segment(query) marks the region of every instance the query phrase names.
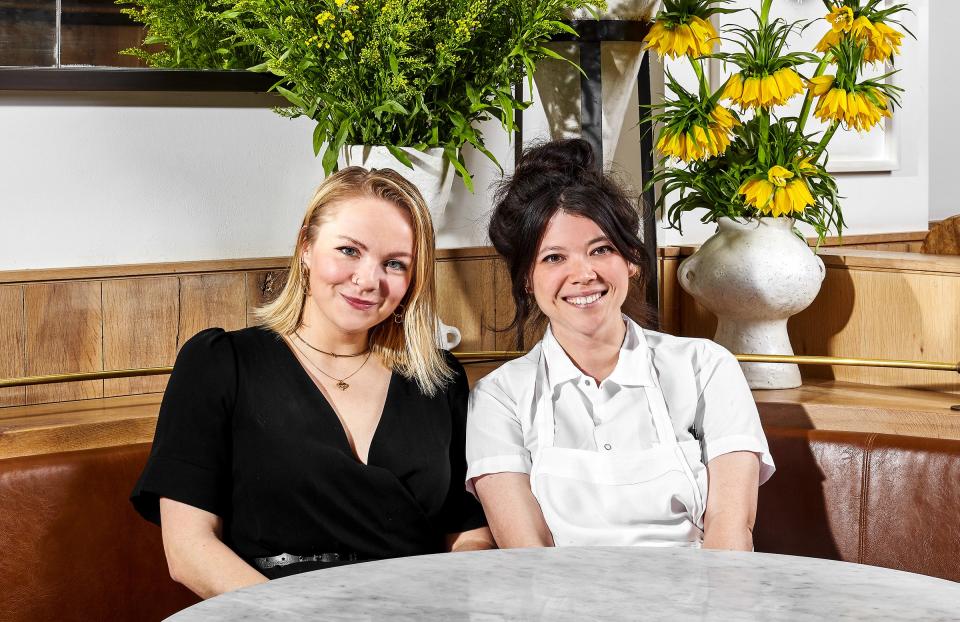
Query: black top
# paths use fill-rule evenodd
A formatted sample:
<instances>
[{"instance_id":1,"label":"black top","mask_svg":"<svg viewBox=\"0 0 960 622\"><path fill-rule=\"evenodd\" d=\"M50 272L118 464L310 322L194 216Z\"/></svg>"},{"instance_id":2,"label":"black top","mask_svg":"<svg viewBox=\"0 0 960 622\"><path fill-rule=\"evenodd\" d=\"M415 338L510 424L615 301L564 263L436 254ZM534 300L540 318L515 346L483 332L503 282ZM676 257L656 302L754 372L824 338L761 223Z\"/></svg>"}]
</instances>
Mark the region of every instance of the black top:
<instances>
[{"instance_id":1,"label":"black top","mask_svg":"<svg viewBox=\"0 0 960 622\"><path fill-rule=\"evenodd\" d=\"M151 453L130 500L145 518L159 524L159 497L166 497L216 514L224 520L223 541L244 559L284 554L307 555L329 552L352 552L375 559L443 551L445 535L486 525L480 504L464 489L466 464L464 450L468 387L462 366L450 355L446 360L457 374L451 384L432 397L425 396L416 383L395 372L391 378L381 419L371 442L367 466L354 456L339 418L283 340L273 332L258 327L231 332L216 328L202 331L188 341L179 354L163 398ZM315 569L305 562L268 576Z\"/></svg>"}]
</instances>

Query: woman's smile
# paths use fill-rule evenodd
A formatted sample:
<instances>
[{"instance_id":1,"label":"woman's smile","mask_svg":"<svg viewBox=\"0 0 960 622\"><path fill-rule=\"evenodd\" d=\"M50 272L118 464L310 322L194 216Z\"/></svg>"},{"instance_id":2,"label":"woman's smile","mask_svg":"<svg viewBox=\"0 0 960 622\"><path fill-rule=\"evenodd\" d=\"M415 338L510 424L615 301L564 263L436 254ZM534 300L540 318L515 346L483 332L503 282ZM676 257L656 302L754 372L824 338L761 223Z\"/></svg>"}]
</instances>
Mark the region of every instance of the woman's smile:
<instances>
[{"instance_id":1,"label":"woman's smile","mask_svg":"<svg viewBox=\"0 0 960 622\"><path fill-rule=\"evenodd\" d=\"M595 291L566 296L562 298L567 303L577 308L584 309L599 305L606 294L608 290L599 290Z\"/></svg>"},{"instance_id":2,"label":"woman's smile","mask_svg":"<svg viewBox=\"0 0 960 622\"><path fill-rule=\"evenodd\" d=\"M352 297L345 294L341 294L344 300L352 307L358 310L365 311L377 306L379 303L375 301L369 301L364 299Z\"/></svg>"}]
</instances>

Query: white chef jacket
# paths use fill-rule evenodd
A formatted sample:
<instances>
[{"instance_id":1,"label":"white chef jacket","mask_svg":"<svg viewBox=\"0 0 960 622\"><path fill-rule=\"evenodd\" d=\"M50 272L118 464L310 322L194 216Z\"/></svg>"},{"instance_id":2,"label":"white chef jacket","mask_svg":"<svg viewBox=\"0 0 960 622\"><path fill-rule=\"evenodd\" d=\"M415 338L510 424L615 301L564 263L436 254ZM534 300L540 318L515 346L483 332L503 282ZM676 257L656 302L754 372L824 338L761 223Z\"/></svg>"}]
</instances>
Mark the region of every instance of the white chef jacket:
<instances>
[{"instance_id":1,"label":"white chef jacket","mask_svg":"<svg viewBox=\"0 0 960 622\"><path fill-rule=\"evenodd\" d=\"M643 387L653 385L651 374L656 374L678 442L699 439L703 464L720 455L736 451L755 452L761 460L759 483L764 483L775 470L754 400L738 363L728 351L710 340L679 337L644 329L624 316L627 329L615 370L598 386L574 365L548 328L543 339L526 355L506 363L479 381L470 395L466 437L467 489L474 493L472 479L485 474L504 472L530 473L538 445L536 419L542 390L551 392L555 413L555 446L603 452L635 452L656 445L657 435ZM548 386L534 388L541 351L546 359Z\"/></svg>"}]
</instances>

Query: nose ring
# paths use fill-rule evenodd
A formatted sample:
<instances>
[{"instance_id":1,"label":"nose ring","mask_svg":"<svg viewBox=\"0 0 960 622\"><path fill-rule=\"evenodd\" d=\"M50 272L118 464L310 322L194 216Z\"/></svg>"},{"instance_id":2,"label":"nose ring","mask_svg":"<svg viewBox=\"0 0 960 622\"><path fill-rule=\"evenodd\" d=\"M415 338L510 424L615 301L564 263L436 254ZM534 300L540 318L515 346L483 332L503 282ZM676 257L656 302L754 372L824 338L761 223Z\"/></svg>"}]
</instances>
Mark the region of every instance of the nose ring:
<instances>
[{"instance_id":1,"label":"nose ring","mask_svg":"<svg viewBox=\"0 0 960 622\"><path fill-rule=\"evenodd\" d=\"M357 275L353 275L351 282L355 285L359 285L359 278Z\"/></svg>"}]
</instances>

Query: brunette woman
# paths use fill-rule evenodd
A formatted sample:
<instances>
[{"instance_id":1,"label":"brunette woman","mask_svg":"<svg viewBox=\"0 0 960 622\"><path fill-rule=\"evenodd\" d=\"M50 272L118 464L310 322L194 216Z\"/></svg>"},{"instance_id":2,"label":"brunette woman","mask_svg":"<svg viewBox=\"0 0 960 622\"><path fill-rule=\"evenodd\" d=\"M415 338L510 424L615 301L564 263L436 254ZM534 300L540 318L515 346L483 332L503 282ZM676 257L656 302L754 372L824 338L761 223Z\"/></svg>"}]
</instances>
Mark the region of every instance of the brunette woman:
<instances>
[{"instance_id":1,"label":"brunette woman","mask_svg":"<svg viewBox=\"0 0 960 622\"><path fill-rule=\"evenodd\" d=\"M645 260L637 210L612 180L597 172L590 146L580 139L534 147L523 155L513 176L500 189L489 231L492 242L509 267L516 312L514 326L522 336L529 320L546 322L546 334L524 357L508 362L480 381L471 394L467 432L468 486L481 500L498 546L603 545L685 546L751 550L758 486L775 471L752 397L736 359L729 352L707 340L675 337L643 327L621 313L631 281L655 278Z\"/></svg>"}]
</instances>

